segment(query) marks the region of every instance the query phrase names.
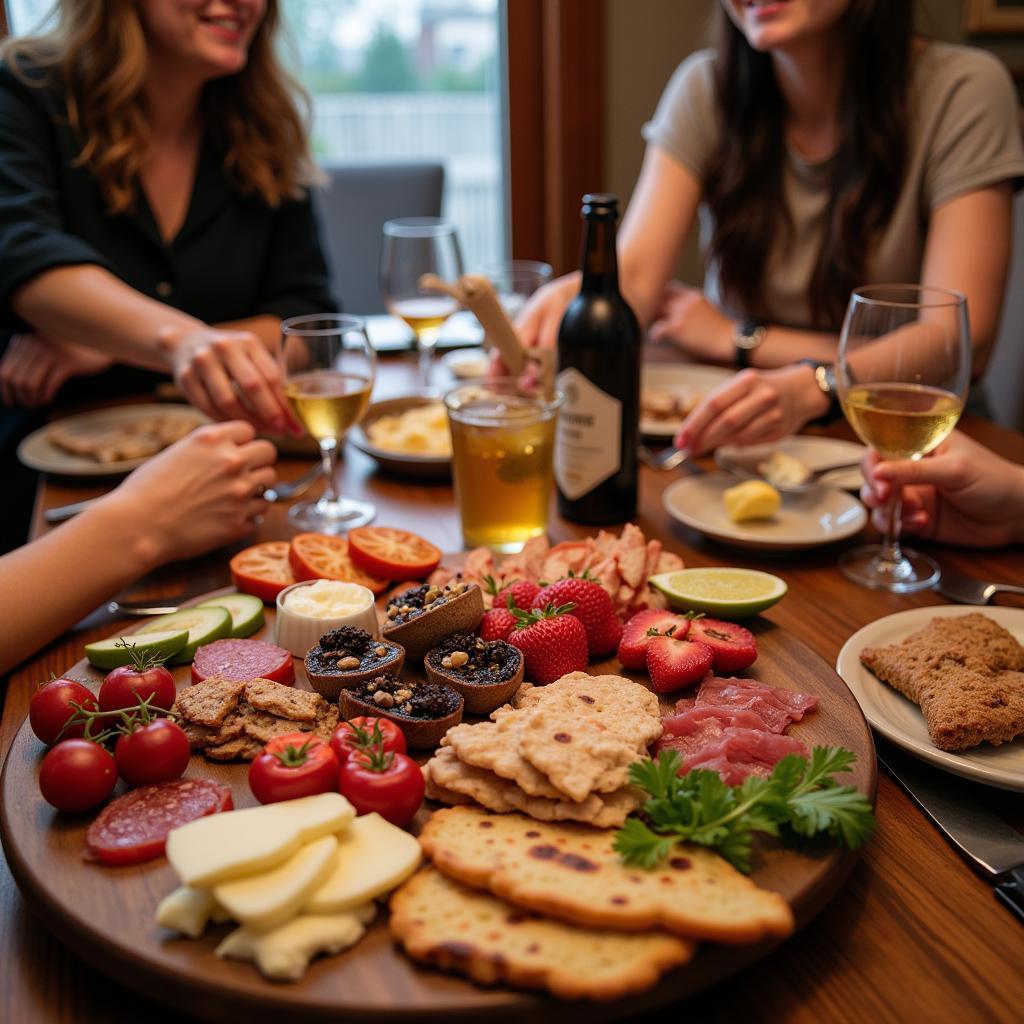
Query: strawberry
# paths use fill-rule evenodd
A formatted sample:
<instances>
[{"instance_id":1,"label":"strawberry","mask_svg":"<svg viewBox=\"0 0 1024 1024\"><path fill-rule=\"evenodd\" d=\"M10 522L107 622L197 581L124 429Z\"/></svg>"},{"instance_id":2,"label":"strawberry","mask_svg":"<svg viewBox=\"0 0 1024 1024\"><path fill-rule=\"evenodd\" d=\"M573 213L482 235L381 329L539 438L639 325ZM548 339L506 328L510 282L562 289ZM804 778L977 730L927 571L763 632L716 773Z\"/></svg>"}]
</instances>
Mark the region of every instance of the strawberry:
<instances>
[{"instance_id":1,"label":"strawberry","mask_svg":"<svg viewBox=\"0 0 1024 1024\"><path fill-rule=\"evenodd\" d=\"M692 640L697 640L711 648L713 655L713 669L717 674L732 673L743 669L754 663L757 657L756 641L754 635L744 627L726 621L696 617L692 622L688 636Z\"/></svg>"},{"instance_id":2,"label":"strawberry","mask_svg":"<svg viewBox=\"0 0 1024 1024\"><path fill-rule=\"evenodd\" d=\"M666 610L648 609L634 614L625 624L618 648L618 658L623 668L642 669L646 666L646 652L653 631L657 634L668 634L671 629L671 635L680 640L685 638L690 627L690 620L682 616Z\"/></svg>"},{"instance_id":3,"label":"strawberry","mask_svg":"<svg viewBox=\"0 0 1024 1024\"><path fill-rule=\"evenodd\" d=\"M486 592L492 596L492 607L513 609L517 607L523 610L530 610L533 600L540 588L538 584L529 580L515 580L511 583L499 588L495 579L489 575L484 578Z\"/></svg>"},{"instance_id":4,"label":"strawberry","mask_svg":"<svg viewBox=\"0 0 1024 1024\"><path fill-rule=\"evenodd\" d=\"M523 652L526 676L535 684L545 685L570 672L584 670L588 663L587 635L582 622L571 614L572 604L558 607L549 605L542 609L527 611L515 610L516 626L508 641Z\"/></svg>"},{"instance_id":5,"label":"strawberry","mask_svg":"<svg viewBox=\"0 0 1024 1024\"><path fill-rule=\"evenodd\" d=\"M543 608L549 604L562 605L570 602L574 607L570 613L581 621L585 629L590 657L606 656L616 649L622 636L622 625L616 614L610 596L596 580L586 576L570 576L543 587L533 599L532 608Z\"/></svg>"},{"instance_id":6,"label":"strawberry","mask_svg":"<svg viewBox=\"0 0 1024 1024\"><path fill-rule=\"evenodd\" d=\"M658 692L668 692L692 685L703 679L712 670L713 654L712 649L701 642L686 640L678 640L671 636L660 635L651 638L646 649L646 662L653 689Z\"/></svg>"},{"instance_id":7,"label":"strawberry","mask_svg":"<svg viewBox=\"0 0 1024 1024\"><path fill-rule=\"evenodd\" d=\"M485 641L500 640L508 640L510 634L515 627L516 620L514 614L509 609L501 607L495 607L484 614L479 627L479 637Z\"/></svg>"}]
</instances>

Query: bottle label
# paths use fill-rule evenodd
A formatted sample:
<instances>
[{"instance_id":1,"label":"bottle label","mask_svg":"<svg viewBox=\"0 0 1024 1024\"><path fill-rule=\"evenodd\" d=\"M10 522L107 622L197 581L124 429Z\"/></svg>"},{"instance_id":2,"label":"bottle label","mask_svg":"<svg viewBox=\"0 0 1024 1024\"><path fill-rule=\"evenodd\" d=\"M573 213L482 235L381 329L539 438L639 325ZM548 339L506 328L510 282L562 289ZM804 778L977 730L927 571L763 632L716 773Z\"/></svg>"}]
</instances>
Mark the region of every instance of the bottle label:
<instances>
[{"instance_id":1,"label":"bottle label","mask_svg":"<svg viewBox=\"0 0 1024 1024\"><path fill-rule=\"evenodd\" d=\"M617 473L621 467L621 434L622 402L601 389L575 368L567 368L557 375L557 387L565 396L565 402L559 414L554 462L555 479L562 494L572 501L580 498Z\"/></svg>"}]
</instances>

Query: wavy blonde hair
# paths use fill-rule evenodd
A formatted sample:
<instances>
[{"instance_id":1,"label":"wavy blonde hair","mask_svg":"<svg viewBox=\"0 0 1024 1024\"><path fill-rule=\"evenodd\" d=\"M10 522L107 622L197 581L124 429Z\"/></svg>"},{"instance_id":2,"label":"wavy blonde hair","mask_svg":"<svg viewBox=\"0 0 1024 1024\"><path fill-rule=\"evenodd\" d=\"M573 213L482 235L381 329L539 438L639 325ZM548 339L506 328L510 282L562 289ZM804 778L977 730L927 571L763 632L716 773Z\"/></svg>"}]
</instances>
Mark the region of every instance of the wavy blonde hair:
<instances>
[{"instance_id":1,"label":"wavy blonde hair","mask_svg":"<svg viewBox=\"0 0 1024 1024\"><path fill-rule=\"evenodd\" d=\"M112 214L130 210L135 203L138 179L152 140L142 103L148 48L135 0L57 0L57 26L43 35L10 39L0 45L0 56L28 85L47 85L49 74L29 74L33 69L58 72L65 90L68 120L83 144L76 161L95 175ZM267 0L266 11L250 45L247 63L239 73L208 81L202 93L202 110L206 131L225 144L225 172L243 194L258 194L270 207L301 196L319 177L309 152L307 124L309 97L278 60L274 46L280 23L278 0Z\"/></svg>"}]
</instances>

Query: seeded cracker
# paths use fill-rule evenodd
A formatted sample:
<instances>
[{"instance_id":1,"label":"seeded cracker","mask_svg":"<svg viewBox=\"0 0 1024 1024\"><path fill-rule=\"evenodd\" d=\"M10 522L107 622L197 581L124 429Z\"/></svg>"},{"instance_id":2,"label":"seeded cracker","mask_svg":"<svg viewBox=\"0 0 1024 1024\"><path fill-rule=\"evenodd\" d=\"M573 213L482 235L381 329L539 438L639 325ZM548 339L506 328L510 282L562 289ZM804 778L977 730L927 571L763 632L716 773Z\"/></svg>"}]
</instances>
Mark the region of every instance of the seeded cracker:
<instances>
[{"instance_id":1,"label":"seeded cracker","mask_svg":"<svg viewBox=\"0 0 1024 1024\"><path fill-rule=\"evenodd\" d=\"M659 932L645 935L590 931L518 912L501 900L465 887L428 867L403 884L391 899L390 929L411 958L460 973L482 984L509 983L514 985L547 990L560 998L610 1000L643 990L654 984L665 970L691 960L696 947L691 943Z\"/></svg>"},{"instance_id":2,"label":"seeded cracker","mask_svg":"<svg viewBox=\"0 0 1024 1024\"><path fill-rule=\"evenodd\" d=\"M255 708L293 721L315 722L318 710L325 704L324 699L318 694L260 678L250 681L245 687L245 700Z\"/></svg>"},{"instance_id":3,"label":"seeded cracker","mask_svg":"<svg viewBox=\"0 0 1024 1024\"><path fill-rule=\"evenodd\" d=\"M220 728L231 711L236 707L247 684L243 681L228 680L221 677L212 677L203 682L188 687L178 692L176 702L176 710L183 717L194 723L212 728Z\"/></svg>"},{"instance_id":4,"label":"seeded cracker","mask_svg":"<svg viewBox=\"0 0 1024 1024\"><path fill-rule=\"evenodd\" d=\"M680 845L661 867L650 871L624 865L612 845L614 833L579 825L542 823L516 814L491 814L470 806L436 811L420 835L421 845L439 870L465 884L486 889L516 905L582 926L644 931L660 927L689 938L729 943L755 942L769 935L783 937L793 931L793 917L787 902L776 893L758 887L716 853L705 848Z\"/></svg>"}]
</instances>

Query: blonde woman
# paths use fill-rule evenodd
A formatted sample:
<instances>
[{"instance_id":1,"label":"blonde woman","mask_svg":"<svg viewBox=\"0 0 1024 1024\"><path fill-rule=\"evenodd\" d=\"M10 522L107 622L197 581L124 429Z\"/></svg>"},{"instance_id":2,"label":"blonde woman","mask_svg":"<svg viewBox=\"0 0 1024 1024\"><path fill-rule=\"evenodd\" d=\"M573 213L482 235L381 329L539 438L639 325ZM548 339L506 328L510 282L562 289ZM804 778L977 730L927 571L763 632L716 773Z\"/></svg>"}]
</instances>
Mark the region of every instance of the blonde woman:
<instances>
[{"instance_id":1,"label":"blonde woman","mask_svg":"<svg viewBox=\"0 0 1024 1024\"><path fill-rule=\"evenodd\" d=\"M274 55L279 21L278 0L58 0L56 28L40 37L8 40L0 52L0 325L15 334L0 368L0 394L9 405L47 402L69 375L97 372L114 360L171 374L192 403L215 418L243 419L275 432L293 428L271 351L284 316L334 309L307 190L315 175L297 102L299 92Z\"/></svg>"}]
</instances>

